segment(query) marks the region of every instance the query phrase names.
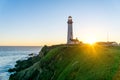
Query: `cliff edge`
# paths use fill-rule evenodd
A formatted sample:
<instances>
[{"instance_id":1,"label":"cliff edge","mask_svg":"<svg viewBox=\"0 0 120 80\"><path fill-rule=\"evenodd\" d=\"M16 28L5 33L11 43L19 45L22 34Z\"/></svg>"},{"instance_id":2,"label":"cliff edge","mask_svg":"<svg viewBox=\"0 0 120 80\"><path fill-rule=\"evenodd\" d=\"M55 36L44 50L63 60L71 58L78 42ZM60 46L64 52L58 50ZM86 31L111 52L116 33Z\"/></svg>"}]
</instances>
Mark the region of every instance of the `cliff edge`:
<instances>
[{"instance_id":1,"label":"cliff edge","mask_svg":"<svg viewBox=\"0 0 120 80\"><path fill-rule=\"evenodd\" d=\"M118 72L119 68L120 58L120 47L105 47L97 45L92 46L90 45L59 45L55 46L44 46L40 52L38 56L32 57L27 60L19 61L17 61L17 63L13 69L9 69L9 72L13 72L15 73L10 76L9 80L111 80L115 79L117 80L118 77L114 77Z\"/></svg>"}]
</instances>

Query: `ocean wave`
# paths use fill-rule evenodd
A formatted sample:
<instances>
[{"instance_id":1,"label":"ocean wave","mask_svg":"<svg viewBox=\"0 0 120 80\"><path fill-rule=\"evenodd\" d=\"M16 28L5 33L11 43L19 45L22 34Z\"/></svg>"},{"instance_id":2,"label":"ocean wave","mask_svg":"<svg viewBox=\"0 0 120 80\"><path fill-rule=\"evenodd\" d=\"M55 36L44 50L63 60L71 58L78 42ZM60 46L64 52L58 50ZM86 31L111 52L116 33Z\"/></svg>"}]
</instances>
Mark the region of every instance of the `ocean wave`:
<instances>
[{"instance_id":1,"label":"ocean wave","mask_svg":"<svg viewBox=\"0 0 120 80\"><path fill-rule=\"evenodd\" d=\"M10 72L9 74L8 69L13 68L16 63L17 60L21 60L26 59L28 58L28 54L33 53L38 53L40 51L40 47L16 47L16 50L15 47L10 48L12 47L7 47L6 51L5 52L5 47L1 48L0 46L0 80L8 80L8 79L10 75ZM14 50L9 50L12 49ZM2 50L3 48L3 52ZM17 50L18 48L18 52Z\"/></svg>"}]
</instances>

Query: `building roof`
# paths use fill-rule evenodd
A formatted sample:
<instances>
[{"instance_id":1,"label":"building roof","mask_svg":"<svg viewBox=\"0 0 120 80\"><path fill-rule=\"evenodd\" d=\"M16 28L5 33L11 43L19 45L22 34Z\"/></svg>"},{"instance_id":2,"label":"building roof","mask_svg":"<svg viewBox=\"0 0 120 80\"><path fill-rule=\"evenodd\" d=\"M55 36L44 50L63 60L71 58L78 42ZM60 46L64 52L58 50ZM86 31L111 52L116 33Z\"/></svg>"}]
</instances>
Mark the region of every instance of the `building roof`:
<instances>
[{"instance_id":1,"label":"building roof","mask_svg":"<svg viewBox=\"0 0 120 80\"><path fill-rule=\"evenodd\" d=\"M117 44L117 42L97 42L97 44L104 45L108 45Z\"/></svg>"},{"instance_id":2,"label":"building roof","mask_svg":"<svg viewBox=\"0 0 120 80\"><path fill-rule=\"evenodd\" d=\"M70 39L72 40L70 41L79 42L79 40L77 39Z\"/></svg>"}]
</instances>

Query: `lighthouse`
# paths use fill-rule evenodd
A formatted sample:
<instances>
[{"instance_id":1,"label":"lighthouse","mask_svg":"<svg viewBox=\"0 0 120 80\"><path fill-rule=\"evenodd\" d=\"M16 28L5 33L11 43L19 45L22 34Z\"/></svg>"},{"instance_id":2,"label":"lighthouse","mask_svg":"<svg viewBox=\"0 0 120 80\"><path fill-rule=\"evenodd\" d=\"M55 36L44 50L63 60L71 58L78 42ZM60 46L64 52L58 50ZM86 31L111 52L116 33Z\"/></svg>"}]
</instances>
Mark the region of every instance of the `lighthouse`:
<instances>
[{"instance_id":1,"label":"lighthouse","mask_svg":"<svg viewBox=\"0 0 120 80\"><path fill-rule=\"evenodd\" d=\"M73 37L73 33L72 22L73 24L72 17L70 15L68 18L68 23L67 21L68 25L68 29L67 40L67 44L72 44Z\"/></svg>"},{"instance_id":2,"label":"lighthouse","mask_svg":"<svg viewBox=\"0 0 120 80\"><path fill-rule=\"evenodd\" d=\"M73 39L73 27L72 23L73 25L72 17L70 15L68 18L67 24L68 22L68 26L67 39L67 44L79 44L80 43L78 39L76 38L77 39Z\"/></svg>"}]
</instances>

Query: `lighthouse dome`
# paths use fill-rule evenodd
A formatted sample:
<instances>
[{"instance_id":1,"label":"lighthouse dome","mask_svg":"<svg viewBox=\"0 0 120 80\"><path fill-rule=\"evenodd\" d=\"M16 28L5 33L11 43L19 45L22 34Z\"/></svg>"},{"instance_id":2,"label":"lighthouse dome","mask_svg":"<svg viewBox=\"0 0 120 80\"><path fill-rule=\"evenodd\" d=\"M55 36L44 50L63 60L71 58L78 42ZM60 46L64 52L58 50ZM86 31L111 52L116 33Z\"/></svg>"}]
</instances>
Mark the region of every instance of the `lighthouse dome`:
<instances>
[{"instance_id":1,"label":"lighthouse dome","mask_svg":"<svg viewBox=\"0 0 120 80\"><path fill-rule=\"evenodd\" d=\"M72 18L70 15L68 18Z\"/></svg>"}]
</instances>

